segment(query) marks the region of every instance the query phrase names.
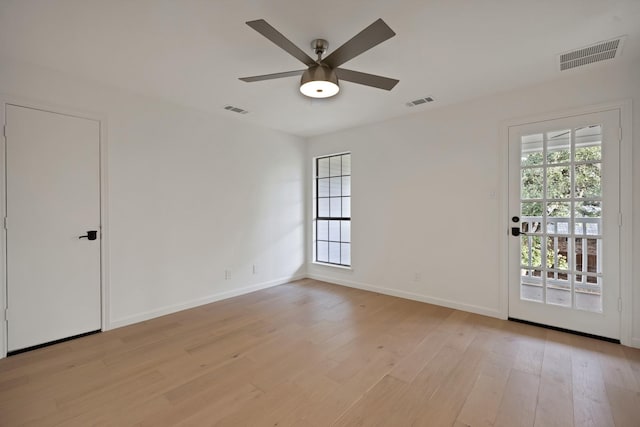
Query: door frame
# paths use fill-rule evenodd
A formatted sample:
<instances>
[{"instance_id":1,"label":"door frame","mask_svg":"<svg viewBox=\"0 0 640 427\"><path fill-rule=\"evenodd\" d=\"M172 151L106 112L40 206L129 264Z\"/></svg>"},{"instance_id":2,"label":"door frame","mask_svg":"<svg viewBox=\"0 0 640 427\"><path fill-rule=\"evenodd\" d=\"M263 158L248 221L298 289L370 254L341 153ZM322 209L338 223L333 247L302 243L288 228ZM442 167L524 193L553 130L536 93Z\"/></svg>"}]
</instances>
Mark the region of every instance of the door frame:
<instances>
[{"instance_id":1,"label":"door frame","mask_svg":"<svg viewBox=\"0 0 640 427\"><path fill-rule=\"evenodd\" d=\"M623 345L640 347L640 342L635 342L632 337L632 314L633 306L632 283L632 268L633 264L632 243L633 238L632 219L632 147L633 143L632 134L632 99L626 99L618 101L552 112L505 120L501 123L499 131L501 176L500 181L501 190L500 213L500 231L503 237L499 239L500 287L500 311L502 318L507 319L509 311L509 273L508 252L510 223L509 208L509 128L511 127L587 114L619 109L620 115L621 140L620 147L620 209L622 216L622 224L619 229L620 235L620 297L622 301L620 324L620 340Z\"/></svg>"},{"instance_id":2,"label":"door frame","mask_svg":"<svg viewBox=\"0 0 640 427\"><path fill-rule=\"evenodd\" d=\"M8 307L7 268L7 240L6 231L2 222L7 213L6 196L6 138L4 134L6 123L6 111L7 105L23 107L95 121L99 122L100 214L101 231L100 246L101 322L101 332L110 329L109 278L109 263L108 176L107 117L103 114L79 110L28 99L4 95L0 95L0 124L2 128L0 148L0 211L2 218L0 218L0 359L6 357L7 349L8 325L5 314Z\"/></svg>"}]
</instances>

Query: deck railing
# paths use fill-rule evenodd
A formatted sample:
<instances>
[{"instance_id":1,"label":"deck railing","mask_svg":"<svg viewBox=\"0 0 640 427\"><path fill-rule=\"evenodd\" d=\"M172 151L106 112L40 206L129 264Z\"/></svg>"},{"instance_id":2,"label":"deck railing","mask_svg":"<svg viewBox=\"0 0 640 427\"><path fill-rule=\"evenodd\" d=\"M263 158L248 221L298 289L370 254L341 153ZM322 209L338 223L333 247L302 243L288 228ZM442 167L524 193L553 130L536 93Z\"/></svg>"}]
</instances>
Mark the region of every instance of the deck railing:
<instances>
[{"instance_id":1,"label":"deck railing","mask_svg":"<svg viewBox=\"0 0 640 427\"><path fill-rule=\"evenodd\" d=\"M589 217L582 218L552 217L546 217L546 232L543 233L543 217L525 216L521 218L522 231L527 233L527 238L521 242L528 244L527 250L530 258L534 245L533 238L547 239L546 244L537 243L541 251L542 266L522 266L522 281L527 284L542 286L543 270L546 274L546 282L548 287L571 290L572 280L575 291L600 294L602 284L602 219Z\"/></svg>"}]
</instances>

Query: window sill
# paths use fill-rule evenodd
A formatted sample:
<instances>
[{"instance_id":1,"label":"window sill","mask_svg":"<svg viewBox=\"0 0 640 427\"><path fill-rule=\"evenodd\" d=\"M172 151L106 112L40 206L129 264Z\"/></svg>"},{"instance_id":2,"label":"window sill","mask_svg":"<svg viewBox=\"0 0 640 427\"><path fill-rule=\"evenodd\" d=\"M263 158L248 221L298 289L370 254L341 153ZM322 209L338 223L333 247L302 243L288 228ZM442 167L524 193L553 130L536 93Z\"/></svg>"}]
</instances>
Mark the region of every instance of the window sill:
<instances>
[{"instance_id":1,"label":"window sill","mask_svg":"<svg viewBox=\"0 0 640 427\"><path fill-rule=\"evenodd\" d=\"M320 266L330 267L345 270L352 270L352 267L350 266L345 266L334 264L312 261L312 264Z\"/></svg>"}]
</instances>

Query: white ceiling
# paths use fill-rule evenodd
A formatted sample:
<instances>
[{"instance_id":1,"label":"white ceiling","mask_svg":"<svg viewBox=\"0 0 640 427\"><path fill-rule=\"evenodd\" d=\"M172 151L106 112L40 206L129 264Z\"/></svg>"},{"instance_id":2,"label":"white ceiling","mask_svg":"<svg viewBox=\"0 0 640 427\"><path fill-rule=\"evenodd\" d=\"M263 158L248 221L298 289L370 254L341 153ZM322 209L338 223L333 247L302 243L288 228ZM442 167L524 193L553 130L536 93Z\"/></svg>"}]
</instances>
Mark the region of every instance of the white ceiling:
<instances>
[{"instance_id":1,"label":"white ceiling","mask_svg":"<svg viewBox=\"0 0 640 427\"><path fill-rule=\"evenodd\" d=\"M0 0L0 55L46 67L88 79L195 108L303 136L311 136L413 113L551 79L585 70L557 71L556 54L618 36L627 34L621 59L584 67L613 67L640 57L640 0L324 0L320 1L296 0ZM345 68L391 77L401 81L391 92L343 82L338 96L327 100L311 100L298 93L298 77L252 83L239 82L239 77L302 69L303 65L246 25L247 20L263 18L313 57L309 44L315 37L329 40L329 53L378 18L383 18L398 35L345 64ZM432 95L437 101L427 106L405 107L407 101ZM222 110L228 103L251 111L242 116Z\"/></svg>"}]
</instances>

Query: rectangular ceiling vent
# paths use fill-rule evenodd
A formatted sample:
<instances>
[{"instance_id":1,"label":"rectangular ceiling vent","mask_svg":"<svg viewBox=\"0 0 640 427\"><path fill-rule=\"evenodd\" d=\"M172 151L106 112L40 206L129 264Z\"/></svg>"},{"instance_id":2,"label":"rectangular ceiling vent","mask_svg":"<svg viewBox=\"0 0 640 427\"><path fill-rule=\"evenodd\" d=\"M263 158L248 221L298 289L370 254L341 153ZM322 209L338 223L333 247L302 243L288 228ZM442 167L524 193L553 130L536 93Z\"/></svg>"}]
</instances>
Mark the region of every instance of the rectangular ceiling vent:
<instances>
[{"instance_id":1,"label":"rectangular ceiling vent","mask_svg":"<svg viewBox=\"0 0 640 427\"><path fill-rule=\"evenodd\" d=\"M408 107L412 107L423 104L429 103L434 101L433 97L429 97L431 96L427 97L421 98L405 103Z\"/></svg>"},{"instance_id":2,"label":"rectangular ceiling vent","mask_svg":"<svg viewBox=\"0 0 640 427\"><path fill-rule=\"evenodd\" d=\"M240 108L229 105L228 105L224 107L224 109L230 111L241 114L247 114L248 112L249 111Z\"/></svg>"},{"instance_id":3,"label":"rectangular ceiling vent","mask_svg":"<svg viewBox=\"0 0 640 427\"><path fill-rule=\"evenodd\" d=\"M564 71L589 64L619 57L625 36L622 36L614 39L601 42L579 49L564 53L559 55L559 59L560 71Z\"/></svg>"}]
</instances>

